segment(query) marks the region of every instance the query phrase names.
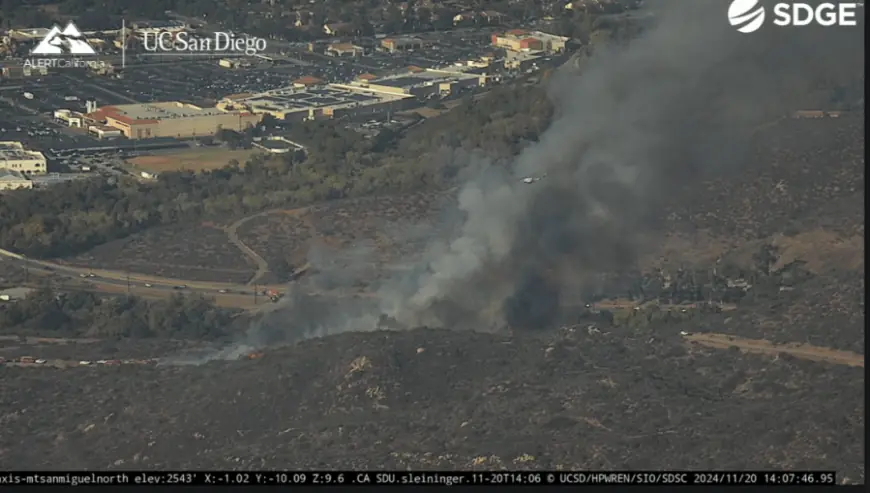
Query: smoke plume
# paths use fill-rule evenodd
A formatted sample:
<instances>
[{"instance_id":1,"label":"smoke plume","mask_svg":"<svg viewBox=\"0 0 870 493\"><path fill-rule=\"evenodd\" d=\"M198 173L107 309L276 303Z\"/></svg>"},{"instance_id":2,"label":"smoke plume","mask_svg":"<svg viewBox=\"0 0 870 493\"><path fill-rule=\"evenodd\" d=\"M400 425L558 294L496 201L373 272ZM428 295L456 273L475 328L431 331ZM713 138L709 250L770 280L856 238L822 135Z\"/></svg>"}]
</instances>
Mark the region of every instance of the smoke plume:
<instances>
[{"instance_id":1,"label":"smoke plume","mask_svg":"<svg viewBox=\"0 0 870 493\"><path fill-rule=\"evenodd\" d=\"M726 1L660 0L636 15L650 14L651 25L641 35L624 44L595 45L594 53L580 64L571 61L552 74L548 88L556 113L548 129L510 164L490 162L480 154L451 153L451 160L465 159L466 171L474 176L458 192L458 213L462 220L451 235L435 235L425 256L377 286L375 298L323 298L316 304L299 284L284 305L250 331L265 340L244 341L248 344L271 343L351 330L374 330L390 320L394 327L422 326L486 330L505 326L542 328L555 322L561 301L602 272L632 267L643 247L642 234L654 226L663 201L706 178L741 171L753 128L795 110L825 103L801 99L821 77L846 71L863 72L863 28L780 28L769 23L753 34L741 34L728 24ZM524 183L522 177L544 177L533 184Z\"/></svg>"}]
</instances>

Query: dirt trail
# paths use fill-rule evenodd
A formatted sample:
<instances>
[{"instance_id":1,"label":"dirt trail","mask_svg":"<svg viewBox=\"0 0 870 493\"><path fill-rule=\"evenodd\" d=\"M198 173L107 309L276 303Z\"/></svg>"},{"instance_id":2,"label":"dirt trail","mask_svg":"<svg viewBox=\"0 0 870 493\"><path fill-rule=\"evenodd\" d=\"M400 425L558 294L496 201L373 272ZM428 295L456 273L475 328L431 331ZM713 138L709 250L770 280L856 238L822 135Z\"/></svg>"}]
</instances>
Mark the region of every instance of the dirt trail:
<instances>
[{"instance_id":1,"label":"dirt trail","mask_svg":"<svg viewBox=\"0 0 870 493\"><path fill-rule=\"evenodd\" d=\"M696 333L683 336L686 340L712 348L725 349L736 347L747 352L775 355L785 353L795 357L810 360L864 368L864 355L805 344L792 343L782 344L776 344L763 340L745 339L723 334L711 333Z\"/></svg>"},{"instance_id":2,"label":"dirt trail","mask_svg":"<svg viewBox=\"0 0 870 493\"><path fill-rule=\"evenodd\" d=\"M239 237L237 232L240 227L250 220L272 214L281 213L298 215L308 210L308 206L300 209L286 210L277 209L265 211L245 217L228 226L225 230L231 243L232 243L247 256L257 264L257 271L247 284L249 286L259 284L259 280L269 272L269 266L266 260L242 241Z\"/></svg>"},{"instance_id":3,"label":"dirt trail","mask_svg":"<svg viewBox=\"0 0 870 493\"><path fill-rule=\"evenodd\" d=\"M591 303L591 306L597 309L617 309L646 308L652 306L657 306L661 309L689 309L701 307L707 303L697 303L675 304L659 303L655 301L644 303L640 303L631 300L613 299L609 299ZM737 305L730 303L714 302L710 304L717 307L723 311L729 311L737 309Z\"/></svg>"},{"instance_id":4,"label":"dirt trail","mask_svg":"<svg viewBox=\"0 0 870 493\"><path fill-rule=\"evenodd\" d=\"M100 342L102 339L88 338L61 338L39 337L33 337L25 336L23 342L25 344L86 344ZM0 341L11 341L16 342L21 341L22 337L15 335L10 336L4 335L0 337Z\"/></svg>"}]
</instances>

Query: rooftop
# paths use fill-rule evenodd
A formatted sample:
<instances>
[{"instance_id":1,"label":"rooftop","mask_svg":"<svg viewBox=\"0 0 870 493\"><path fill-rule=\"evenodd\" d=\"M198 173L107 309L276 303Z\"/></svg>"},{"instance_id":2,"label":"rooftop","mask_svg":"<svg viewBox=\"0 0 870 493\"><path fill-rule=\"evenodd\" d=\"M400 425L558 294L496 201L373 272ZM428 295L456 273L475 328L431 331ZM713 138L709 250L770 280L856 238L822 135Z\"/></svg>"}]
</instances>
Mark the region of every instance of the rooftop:
<instances>
[{"instance_id":1,"label":"rooftop","mask_svg":"<svg viewBox=\"0 0 870 493\"><path fill-rule=\"evenodd\" d=\"M30 38L42 38L46 36L52 30L49 28L39 27L37 28L26 28L14 29L10 30L10 34L17 35Z\"/></svg>"},{"instance_id":2,"label":"rooftop","mask_svg":"<svg viewBox=\"0 0 870 493\"><path fill-rule=\"evenodd\" d=\"M340 107L371 104L379 102L402 99L407 96L399 95L378 93L357 87L341 85L328 85L323 87L311 88L301 88L291 87L278 89L261 93L239 101L254 110L267 111L280 111L289 112L330 107Z\"/></svg>"},{"instance_id":3,"label":"rooftop","mask_svg":"<svg viewBox=\"0 0 870 493\"><path fill-rule=\"evenodd\" d=\"M572 38L555 35L538 31L526 31L518 29L514 29L506 32L500 36L505 38L524 39L532 38L544 41L555 41L566 42Z\"/></svg>"},{"instance_id":4,"label":"rooftop","mask_svg":"<svg viewBox=\"0 0 870 493\"><path fill-rule=\"evenodd\" d=\"M479 78L480 75L464 73L457 71L429 70L414 70L406 73L389 76L378 79L366 81L372 85L377 85L389 87L409 87L428 84L433 84L466 79Z\"/></svg>"},{"instance_id":5,"label":"rooftop","mask_svg":"<svg viewBox=\"0 0 870 493\"><path fill-rule=\"evenodd\" d=\"M310 76L304 76L293 81L294 84L313 85L320 84L324 81L316 77Z\"/></svg>"},{"instance_id":6,"label":"rooftop","mask_svg":"<svg viewBox=\"0 0 870 493\"><path fill-rule=\"evenodd\" d=\"M107 116L127 122L136 121L149 121L154 122L165 119L188 118L219 115L226 113L216 108L204 108L190 104L179 102L157 102L151 103L107 106L90 115L96 119Z\"/></svg>"},{"instance_id":7,"label":"rooftop","mask_svg":"<svg viewBox=\"0 0 870 493\"><path fill-rule=\"evenodd\" d=\"M44 156L39 151L31 151L24 148L22 144L18 142L7 141L5 142L0 142L0 160L43 160Z\"/></svg>"}]
</instances>

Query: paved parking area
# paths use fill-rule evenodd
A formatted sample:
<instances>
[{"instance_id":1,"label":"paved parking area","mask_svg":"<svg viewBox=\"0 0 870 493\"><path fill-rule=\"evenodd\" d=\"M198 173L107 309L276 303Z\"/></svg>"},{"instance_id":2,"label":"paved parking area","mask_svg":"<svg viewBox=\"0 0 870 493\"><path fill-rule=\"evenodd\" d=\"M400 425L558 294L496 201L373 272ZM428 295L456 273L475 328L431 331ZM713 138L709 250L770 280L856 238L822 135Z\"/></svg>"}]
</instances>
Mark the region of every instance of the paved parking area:
<instances>
[{"instance_id":1,"label":"paved parking area","mask_svg":"<svg viewBox=\"0 0 870 493\"><path fill-rule=\"evenodd\" d=\"M45 151L54 148L79 147L95 144L96 140L83 135L78 135L69 129L53 123L46 115L28 115L15 105L10 103L5 93L0 91L0 141L20 141L27 147Z\"/></svg>"},{"instance_id":2,"label":"paved parking area","mask_svg":"<svg viewBox=\"0 0 870 493\"><path fill-rule=\"evenodd\" d=\"M59 73L57 75L37 81L27 81L26 87L6 90L0 87L0 97L12 102L18 108L17 113L24 114L40 114L51 115L57 109L63 108L84 112L86 100L95 100L99 106L114 104L121 104L128 101L87 84L83 76ZM31 94L33 98L28 98L25 93Z\"/></svg>"},{"instance_id":3,"label":"paved parking area","mask_svg":"<svg viewBox=\"0 0 870 493\"><path fill-rule=\"evenodd\" d=\"M229 69L218 66L216 60L182 62L169 65L159 64L140 66L127 66L123 78L112 78L79 76L82 84L93 89L105 99L115 99L114 104L141 102L179 100L198 101L219 99L229 94L248 92L260 92L288 85L291 81L304 75L316 75L302 67L292 64L265 64L255 65L248 69Z\"/></svg>"}]
</instances>

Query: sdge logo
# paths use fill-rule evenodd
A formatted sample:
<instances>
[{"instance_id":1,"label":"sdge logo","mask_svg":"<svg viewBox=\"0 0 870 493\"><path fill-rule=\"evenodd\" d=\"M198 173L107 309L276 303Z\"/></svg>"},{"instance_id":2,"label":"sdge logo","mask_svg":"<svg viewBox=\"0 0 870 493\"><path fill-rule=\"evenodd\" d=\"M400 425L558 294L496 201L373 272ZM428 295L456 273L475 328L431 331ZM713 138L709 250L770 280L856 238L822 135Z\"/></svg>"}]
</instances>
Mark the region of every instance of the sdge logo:
<instances>
[{"instance_id":1,"label":"sdge logo","mask_svg":"<svg viewBox=\"0 0 870 493\"><path fill-rule=\"evenodd\" d=\"M823 26L857 26L857 7L863 7L863 3L833 3L827 2L814 5L800 2L783 2L775 5L773 9L773 23L778 26L806 26L812 24ZM765 7L760 5L758 0L733 0L728 9L728 15L729 23L741 33L751 33L756 31L764 25L766 14Z\"/></svg>"}]
</instances>

